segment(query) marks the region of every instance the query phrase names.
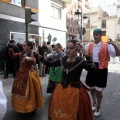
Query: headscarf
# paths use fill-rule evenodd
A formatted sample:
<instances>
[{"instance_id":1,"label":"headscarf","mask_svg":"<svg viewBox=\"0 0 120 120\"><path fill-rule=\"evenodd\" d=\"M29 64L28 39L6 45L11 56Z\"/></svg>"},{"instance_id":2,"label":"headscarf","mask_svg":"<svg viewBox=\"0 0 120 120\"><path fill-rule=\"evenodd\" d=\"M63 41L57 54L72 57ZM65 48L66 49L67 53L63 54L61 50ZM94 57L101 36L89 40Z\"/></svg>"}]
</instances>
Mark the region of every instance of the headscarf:
<instances>
[{"instance_id":1,"label":"headscarf","mask_svg":"<svg viewBox=\"0 0 120 120\"><path fill-rule=\"evenodd\" d=\"M93 34L96 34L97 33L102 35L102 30L98 28L96 28L95 30L94 28Z\"/></svg>"}]
</instances>

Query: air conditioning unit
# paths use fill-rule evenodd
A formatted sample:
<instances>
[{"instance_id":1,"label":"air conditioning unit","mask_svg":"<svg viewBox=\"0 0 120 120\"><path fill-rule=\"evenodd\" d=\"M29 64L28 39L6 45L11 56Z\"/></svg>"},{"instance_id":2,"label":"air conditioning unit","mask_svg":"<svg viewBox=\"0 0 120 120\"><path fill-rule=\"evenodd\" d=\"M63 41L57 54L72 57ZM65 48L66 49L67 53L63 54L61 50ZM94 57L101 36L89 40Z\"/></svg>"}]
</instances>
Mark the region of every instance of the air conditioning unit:
<instances>
[{"instance_id":1,"label":"air conditioning unit","mask_svg":"<svg viewBox=\"0 0 120 120\"><path fill-rule=\"evenodd\" d=\"M117 34L117 39L120 39L120 34Z\"/></svg>"}]
</instances>

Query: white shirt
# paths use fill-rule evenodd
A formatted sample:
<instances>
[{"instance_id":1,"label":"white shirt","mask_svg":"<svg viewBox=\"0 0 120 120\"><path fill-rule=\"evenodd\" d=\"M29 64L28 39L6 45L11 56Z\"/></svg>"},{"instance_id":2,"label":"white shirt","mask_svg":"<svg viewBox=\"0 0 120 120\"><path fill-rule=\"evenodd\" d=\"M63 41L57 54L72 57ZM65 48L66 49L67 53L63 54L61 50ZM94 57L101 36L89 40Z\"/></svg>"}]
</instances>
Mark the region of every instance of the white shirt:
<instances>
[{"instance_id":1,"label":"white shirt","mask_svg":"<svg viewBox=\"0 0 120 120\"><path fill-rule=\"evenodd\" d=\"M99 62L98 54L100 49L101 41L97 44L94 43L93 54L93 56L92 57L94 62ZM115 57L116 56L116 52L115 49L112 44L108 44L108 52L111 57ZM89 46L90 42L89 44L85 45L86 50L88 51Z\"/></svg>"},{"instance_id":2,"label":"white shirt","mask_svg":"<svg viewBox=\"0 0 120 120\"><path fill-rule=\"evenodd\" d=\"M0 120L2 120L6 112L7 108L7 100L5 95L4 95L2 83L0 80Z\"/></svg>"}]
</instances>

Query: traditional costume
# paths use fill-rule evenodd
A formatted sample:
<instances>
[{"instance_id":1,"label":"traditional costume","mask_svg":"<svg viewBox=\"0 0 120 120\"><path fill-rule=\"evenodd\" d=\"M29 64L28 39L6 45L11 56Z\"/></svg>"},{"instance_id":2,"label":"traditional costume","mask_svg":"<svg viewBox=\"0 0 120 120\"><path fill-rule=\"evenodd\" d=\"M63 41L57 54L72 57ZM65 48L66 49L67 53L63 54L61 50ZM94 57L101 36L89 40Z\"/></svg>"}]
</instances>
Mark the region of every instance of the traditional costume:
<instances>
[{"instance_id":1,"label":"traditional costume","mask_svg":"<svg viewBox=\"0 0 120 120\"><path fill-rule=\"evenodd\" d=\"M94 63L96 68L94 72L93 71L89 71L87 75L86 82L86 84L90 87L94 87L105 88L107 84L108 67L108 63L110 59L110 56L115 57L116 53L115 55L115 50L113 46L112 45L102 41L101 41L97 44L96 44L93 42L85 46L86 49L93 59ZM98 28L96 28L93 32L93 34L102 34L102 31Z\"/></svg>"},{"instance_id":2,"label":"traditional costume","mask_svg":"<svg viewBox=\"0 0 120 120\"><path fill-rule=\"evenodd\" d=\"M50 67L49 77L48 78L49 80L47 89L47 93L52 93L58 83L61 81L62 77L62 70L61 66L52 66L54 67ZM65 55L65 53L63 52L58 52L60 53L54 52L52 54L52 60L55 61L59 59Z\"/></svg>"},{"instance_id":3,"label":"traditional costume","mask_svg":"<svg viewBox=\"0 0 120 120\"><path fill-rule=\"evenodd\" d=\"M83 69L85 69L88 71L93 71L95 67L94 68L94 64L89 56L86 56L87 61L84 60L80 57L76 57L76 60L71 62L66 60L69 58L66 56L54 62L49 62L43 58L40 58L41 61L45 64L51 66L62 66L62 78L61 83L58 84L55 89L52 95L51 101L50 103L48 116L49 120L93 120L93 115L92 111L91 102L85 86L80 82L80 77Z\"/></svg>"},{"instance_id":4,"label":"traditional costume","mask_svg":"<svg viewBox=\"0 0 120 120\"><path fill-rule=\"evenodd\" d=\"M107 85L108 68L108 63L110 59L110 56L115 57L116 53L115 55L115 50L113 46L112 45L102 41L101 39L97 44L93 42L91 43L86 45L85 47L88 52L91 56L94 62L95 66L95 71L88 71L88 73L86 79L86 84L90 87L91 91L91 95L93 98L93 101L92 110L95 111L94 115L97 116L101 115L100 114L100 107L102 100L103 96L102 93L103 87L104 89ZM96 28L93 32L93 34L100 35L102 35L102 31L98 28ZM98 92L95 91L99 91L101 94L102 95L98 97L97 94ZM96 99L95 101L94 99L95 97Z\"/></svg>"},{"instance_id":5,"label":"traditional costume","mask_svg":"<svg viewBox=\"0 0 120 120\"><path fill-rule=\"evenodd\" d=\"M35 59L31 52L28 52L27 55L28 56L32 58L32 61L23 61L24 55L26 56L24 52L22 54L14 53L16 54L12 55L15 59L16 58L21 56L21 63L20 68L16 75L13 83L12 92L11 101L12 107L13 107L15 111L22 113L27 113L32 112L38 108L44 107L43 106L43 100L42 89L39 76L37 72L32 66L35 61Z\"/></svg>"},{"instance_id":6,"label":"traditional costume","mask_svg":"<svg viewBox=\"0 0 120 120\"><path fill-rule=\"evenodd\" d=\"M86 82L86 84L90 87L92 87L96 86L101 88L105 88L107 83L108 66L108 64L110 57L108 51L108 44L104 42L101 42L100 49L99 47L99 52L98 56L99 62L94 62L96 67L96 68L95 72L89 71L87 75ZM88 50L88 52L92 57L93 55L93 53L94 43L90 43Z\"/></svg>"}]
</instances>

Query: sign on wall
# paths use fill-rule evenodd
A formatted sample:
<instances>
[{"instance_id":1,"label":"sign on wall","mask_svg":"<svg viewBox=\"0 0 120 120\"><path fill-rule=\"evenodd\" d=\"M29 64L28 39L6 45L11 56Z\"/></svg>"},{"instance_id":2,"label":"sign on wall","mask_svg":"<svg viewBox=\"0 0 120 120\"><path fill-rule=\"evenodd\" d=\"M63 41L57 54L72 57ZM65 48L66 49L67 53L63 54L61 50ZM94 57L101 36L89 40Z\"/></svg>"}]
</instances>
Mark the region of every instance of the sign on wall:
<instances>
[{"instance_id":1,"label":"sign on wall","mask_svg":"<svg viewBox=\"0 0 120 120\"><path fill-rule=\"evenodd\" d=\"M25 33L23 33L11 32L10 35L10 39L12 39L17 43L21 43L22 45L25 40L26 42L26 38ZM30 41L34 42L36 46L39 46L40 44L41 37L39 35L33 34L29 34L28 39Z\"/></svg>"},{"instance_id":2,"label":"sign on wall","mask_svg":"<svg viewBox=\"0 0 120 120\"><path fill-rule=\"evenodd\" d=\"M17 43L21 43L22 44L25 40L25 34L14 33L13 36L14 41Z\"/></svg>"}]
</instances>

